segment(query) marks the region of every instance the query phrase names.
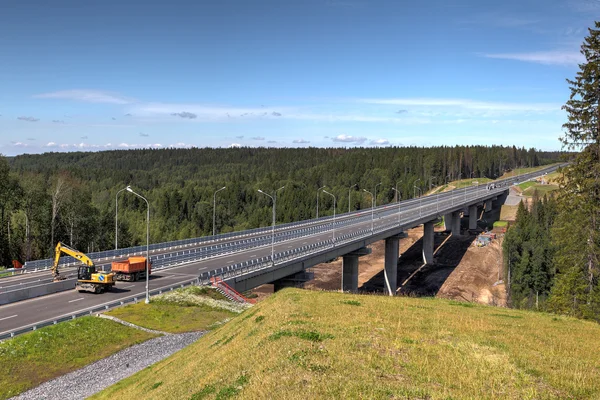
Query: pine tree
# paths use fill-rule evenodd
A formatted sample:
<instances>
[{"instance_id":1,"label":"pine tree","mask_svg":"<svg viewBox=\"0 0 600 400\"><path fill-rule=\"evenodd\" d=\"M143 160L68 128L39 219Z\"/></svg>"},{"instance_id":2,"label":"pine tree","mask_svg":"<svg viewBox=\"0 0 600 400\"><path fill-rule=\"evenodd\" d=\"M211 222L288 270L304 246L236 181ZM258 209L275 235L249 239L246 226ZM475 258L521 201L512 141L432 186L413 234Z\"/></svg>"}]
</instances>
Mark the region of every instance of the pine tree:
<instances>
[{"instance_id":1,"label":"pine tree","mask_svg":"<svg viewBox=\"0 0 600 400\"><path fill-rule=\"evenodd\" d=\"M580 65L575 80L568 80L571 92L570 98L562 108L568 113L568 122L564 124L565 134L561 139L565 149L579 151L570 166L565 168L560 199L561 215L559 219L564 225L555 231L554 239L559 251L555 259L556 265L559 275L554 289L551 304L555 310L600 319L600 314L593 315L599 307L598 280L600 265L600 81L600 22L595 22L595 29L591 28L581 47L581 51L586 61ZM572 230L563 229L567 224ZM581 281L586 283L584 290ZM569 295L569 299L563 297Z\"/></svg>"}]
</instances>

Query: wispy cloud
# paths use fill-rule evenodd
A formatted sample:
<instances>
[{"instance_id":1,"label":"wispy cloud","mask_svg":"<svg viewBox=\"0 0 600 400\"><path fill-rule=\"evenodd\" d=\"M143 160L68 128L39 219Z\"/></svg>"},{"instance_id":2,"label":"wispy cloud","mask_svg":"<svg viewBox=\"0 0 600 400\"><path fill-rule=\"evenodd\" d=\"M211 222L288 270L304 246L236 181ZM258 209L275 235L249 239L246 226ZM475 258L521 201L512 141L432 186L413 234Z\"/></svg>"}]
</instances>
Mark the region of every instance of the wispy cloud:
<instances>
[{"instance_id":1,"label":"wispy cloud","mask_svg":"<svg viewBox=\"0 0 600 400\"><path fill-rule=\"evenodd\" d=\"M81 139L88 139L88 136L81 136Z\"/></svg>"},{"instance_id":2,"label":"wispy cloud","mask_svg":"<svg viewBox=\"0 0 600 400\"><path fill-rule=\"evenodd\" d=\"M272 144L274 144L278 142L274 140L270 140L268 141L267 142L267 143Z\"/></svg>"},{"instance_id":3,"label":"wispy cloud","mask_svg":"<svg viewBox=\"0 0 600 400\"><path fill-rule=\"evenodd\" d=\"M149 137L150 135L146 133L140 132L139 135L141 137Z\"/></svg>"},{"instance_id":4,"label":"wispy cloud","mask_svg":"<svg viewBox=\"0 0 600 400\"><path fill-rule=\"evenodd\" d=\"M562 50L556 50L552 51L543 51L523 53L500 53L484 54L483 56L488 58L513 60L536 63L548 65L571 66L575 66L585 61L585 57L578 51Z\"/></svg>"},{"instance_id":5,"label":"wispy cloud","mask_svg":"<svg viewBox=\"0 0 600 400\"><path fill-rule=\"evenodd\" d=\"M294 139L292 143L297 144L305 144L310 143L310 141L303 139L296 139L295 141Z\"/></svg>"},{"instance_id":6,"label":"wispy cloud","mask_svg":"<svg viewBox=\"0 0 600 400\"><path fill-rule=\"evenodd\" d=\"M396 114L403 114L409 112L405 109L401 109L397 111L396 110Z\"/></svg>"},{"instance_id":7,"label":"wispy cloud","mask_svg":"<svg viewBox=\"0 0 600 400\"><path fill-rule=\"evenodd\" d=\"M559 111L561 106L557 104L545 103L520 103L498 102L493 102L465 99L439 98L368 98L364 99L358 99L357 101L362 103L386 105L414 106L437 107L455 107L474 110L505 111L514 111L518 112L535 111Z\"/></svg>"},{"instance_id":8,"label":"wispy cloud","mask_svg":"<svg viewBox=\"0 0 600 400\"><path fill-rule=\"evenodd\" d=\"M237 139L243 139L244 137L244 135L239 135L241 136L236 136Z\"/></svg>"},{"instance_id":9,"label":"wispy cloud","mask_svg":"<svg viewBox=\"0 0 600 400\"><path fill-rule=\"evenodd\" d=\"M120 104L120 105L134 103L135 100L125 97L115 93L94 90L80 89L73 90L66 90L40 94L32 96L35 98L58 99L62 99L87 102L92 103L97 103Z\"/></svg>"},{"instance_id":10,"label":"wispy cloud","mask_svg":"<svg viewBox=\"0 0 600 400\"><path fill-rule=\"evenodd\" d=\"M186 119L195 119L197 118L197 114L189 112L183 111L185 112L181 112L171 113L171 116L177 116Z\"/></svg>"},{"instance_id":11,"label":"wispy cloud","mask_svg":"<svg viewBox=\"0 0 600 400\"><path fill-rule=\"evenodd\" d=\"M21 116L16 118L19 120L30 122L38 122L39 120L39 119L34 117L28 116Z\"/></svg>"},{"instance_id":12,"label":"wispy cloud","mask_svg":"<svg viewBox=\"0 0 600 400\"><path fill-rule=\"evenodd\" d=\"M264 137L256 136L257 137L253 137L250 139L257 141L262 141L266 139Z\"/></svg>"},{"instance_id":13,"label":"wispy cloud","mask_svg":"<svg viewBox=\"0 0 600 400\"><path fill-rule=\"evenodd\" d=\"M341 134L331 139L335 142L352 143L360 144L364 143L367 139L368 138L362 137L358 137L342 134Z\"/></svg>"},{"instance_id":14,"label":"wispy cloud","mask_svg":"<svg viewBox=\"0 0 600 400\"><path fill-rule=\"evenodd\" d=\"M53 123L64 124L65 122L61 120L52 120Z\"/></svg>"},{"instance_id":15,"label":"wispy cloud","mask_svg":"<svg viewBox=\"0 0 600 400\"><path fill-rule=\"evenodd\" d=\"M28 141L34 141L37 139L33 138L27 138Z\"/></svg>"},{"instance_id":16,"label":"wispy cloud","mask_svg":"<svg viewBox=\"0 0 600 400\"><path fill-rule=\"evenodd\" d=\"M273 116L278 117L282 116L282 114L278 112L275 112L275 111L270 114Z\"/></svg>"}]
</instances>

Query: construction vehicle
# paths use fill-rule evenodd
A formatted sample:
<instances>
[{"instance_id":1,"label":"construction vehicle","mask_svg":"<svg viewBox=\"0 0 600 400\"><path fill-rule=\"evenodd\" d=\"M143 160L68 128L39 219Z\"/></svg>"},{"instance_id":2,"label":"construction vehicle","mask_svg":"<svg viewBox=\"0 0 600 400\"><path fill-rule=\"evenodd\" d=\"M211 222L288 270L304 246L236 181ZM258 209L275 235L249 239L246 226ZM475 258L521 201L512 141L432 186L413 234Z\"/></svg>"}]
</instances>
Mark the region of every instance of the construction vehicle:
<instances>
[{"instance_id":1,"label":"construction vehicle","mask_svg":"<svg viewBox=\"0 0 600 400\"><path fill-rule=\"evenodd\" d=\"M62 253L66 254L80 261L85 265L78 266L78 271L76 287L80 292L85 291L89 291L95 293L100 293L111 289L115 285L114 274L102 271L97 271L93 261L87 255L64 244L59 242L55 249L54 263L52 269L53 281L58 281L67 279L60 275L58 268L59 260Z\"/></svg>"},{"instance_id":2,"label":"construction vehicle","mask_svg":"<svg viewBox=\"0 0 600 400\"><path fill-rule=\"evenodd\" d=\"M130 257L126 260L122 261L113 261L111 267L111 272L115 274L114 279L118 281L136 281L146 277L146 265L147 261L146 257ZM148 273L151 274L151 262L148 266Z\"/></svg>"}]
</instances>

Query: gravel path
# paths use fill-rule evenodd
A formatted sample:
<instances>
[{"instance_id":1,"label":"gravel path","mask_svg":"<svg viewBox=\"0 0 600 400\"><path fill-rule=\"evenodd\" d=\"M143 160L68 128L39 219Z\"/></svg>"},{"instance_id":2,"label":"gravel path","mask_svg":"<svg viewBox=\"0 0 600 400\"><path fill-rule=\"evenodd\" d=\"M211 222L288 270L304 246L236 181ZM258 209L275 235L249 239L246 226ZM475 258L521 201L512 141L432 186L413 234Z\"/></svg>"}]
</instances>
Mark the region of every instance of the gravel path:
<instances>
[{"instance_id":1,"label":"gravel path","mask_svg":"<svg viewBox=\"0 0 600 400\"><path fill-rule=\"evenodd\" d=\"M92 395L129 376L167 357L194 342L206 332L192 332L190 333L174 334L158 337L128 348L78 370L44 383L37 387L21 394L12 399L54 399L58 400L75 399L82 399Z\"/></svg>"},{"instance_id":2,"label":"gravel path","mask_svg":"<svg viewBox=\"0 0 600 400\"><path fill-rule=\"evenodd\" d=\"M523 197L519 196L517 192L511 187L509 191L509 194L504 204L510 206L517 205L521 202L522 198Z\"/></svg>"}]
</instances>

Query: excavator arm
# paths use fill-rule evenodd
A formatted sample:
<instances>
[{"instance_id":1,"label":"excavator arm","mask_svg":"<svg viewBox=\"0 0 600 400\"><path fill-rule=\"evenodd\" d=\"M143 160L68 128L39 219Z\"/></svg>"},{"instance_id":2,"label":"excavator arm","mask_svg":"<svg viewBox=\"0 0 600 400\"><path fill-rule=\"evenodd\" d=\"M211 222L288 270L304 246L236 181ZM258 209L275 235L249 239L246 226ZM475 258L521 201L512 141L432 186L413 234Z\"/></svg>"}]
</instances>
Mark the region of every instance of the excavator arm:
<instances>
[{"instance_id":1,"label":"excavator arm","mask_svg":"<svg viewBox=\"0 0 600 400\"><path fill-rule=\"evenodd\" d=\"M52 272L53 280L56 281L66 279L59 274L58 266L60 257L63 253L72 257L80 261L86 265L91 267L95 266L93 262L88 256L83 253L72 248L60 242L55 246L55 251L54 262L52 268Z\"/></svg>"}]
</instances>

